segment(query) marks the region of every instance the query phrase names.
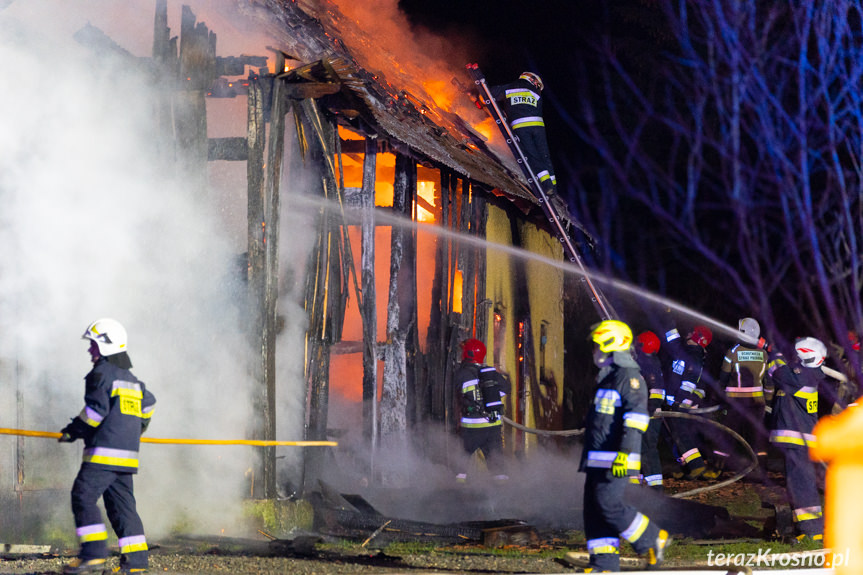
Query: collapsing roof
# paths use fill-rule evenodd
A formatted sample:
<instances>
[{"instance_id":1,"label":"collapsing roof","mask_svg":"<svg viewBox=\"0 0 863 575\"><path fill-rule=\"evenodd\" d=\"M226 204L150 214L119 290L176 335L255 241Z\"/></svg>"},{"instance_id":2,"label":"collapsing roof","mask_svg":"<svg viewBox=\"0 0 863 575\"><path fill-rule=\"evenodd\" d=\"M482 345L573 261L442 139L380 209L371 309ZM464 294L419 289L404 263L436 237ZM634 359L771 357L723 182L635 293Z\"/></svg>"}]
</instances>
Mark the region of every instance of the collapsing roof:
<instances>
[{"instance_id":1,"label":"collapsing roof","mask_svg":"<svg viewBox=\"0 0 863 575\"><path fill-rule=\"evenodd\" d=\"M462 116L441 108L423 87L423 80L389 55L382 52L374 42L328 0L249 0L260 9L251 11L280 43L279 48L292 58L304 62L314 62L291 71L287 81L335 84L332 95L321 97L321 104L337 117L340 122L361 132L373 132L390 140L391 147L418 160L445 166L507 198L526 211L539 203L528 188L520 170L508 150L500 154L493 150ZM452 107L468 109L473 105L458 79L452 79L464 102ZM389 66L385 72L371 70L370 63L375 59L380 64L382 57Z\"/></svg>"}]
</instances>

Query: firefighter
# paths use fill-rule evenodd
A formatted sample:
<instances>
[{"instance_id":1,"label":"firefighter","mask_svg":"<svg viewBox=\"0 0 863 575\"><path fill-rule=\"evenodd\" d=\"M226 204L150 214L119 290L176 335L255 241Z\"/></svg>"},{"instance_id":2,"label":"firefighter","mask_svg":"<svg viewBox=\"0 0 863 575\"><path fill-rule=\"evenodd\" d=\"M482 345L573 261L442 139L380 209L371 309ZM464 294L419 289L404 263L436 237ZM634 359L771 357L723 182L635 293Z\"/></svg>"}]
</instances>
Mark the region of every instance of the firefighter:
<instances>
[{"instance_id":1,"label":"firefighter","mask_svg":"<svg viewBox=\"0 0 863 575\"><path fill-rule=\"evenodd\" d=\"M93 368L85 377L85 407L61 432L60 442L73 442L78 439L84 439L83 460L71 491L72 507L80 549L77 557L64 566L63 572L68 574L101 571L105 570L108 553L106 542L108 534L97 502L101 496L110 523L118 538L120 565L113 571L129 573L146 571L148 564L148 548L142 523L137 511L133 488L133 475L138 471L138 452L141 434L148 427L156 399L130 371L132 365L127 350L127 332L120 323L110 318L102 318L90 324L81 338L90 341L89 348Z\"/></svg>"},{"instance_id":2,"label":"firefighter","mask_svg":"<svg viewBox=\"0 0 863 575\"><path fill-rule=\"evenodd\" d=\"M641 436L648 428L647 387L631 354L632 333L627 324L616 320L605 320L593 327L590 336L594 343L593 360L599 371L591 405L587 415L580 471L586 472L583 507L585 532L590 560L587 572L620 571L619 551L620 537L626 538L638 554L647 554L648 567L656 567L662 562L664 551L670 541L670 535L644 515L623 501L628 477L639 473Z\"/></svg>"},{"instance_id":3,"label":"firefighter","mask_svg":"<svg viewBox=\"0 0 863 575\"><path fill-rule=\"evenodd\" d=\"M747 340L760 342L754 345L740 342L731 347L725 354L720 372L719 383L723 396L726 412L722 422L727 427L737 432L752 447L760 462L761 474L766 472L767 447L768 443L764 425L765 412L767 403L772 397L772 390L769 385L765 390L768 355L764 341L761 337L759 322L753 318L747 317L739 320L738 325L739 331L747 336ZM709 478L718 478L735 448L734 441L724 435L719 439L719 448L714 451L713 468L704 475Z\"/></svg>"},{"instance_id":4,"label":"firefighter","mask_svg":"<svg viewBox=\"0 0 863 575\"><path fill-rule=\"evenodd\" d=\"M490 88L492 95L496 101L503 101L506 118L531 169L538 180L546 196L550 199L556 194L556 182L548 146L542 111L541 93L544 85L539 75L530 71L522 73L516 81Z\"/></svg>"},{"instance_id":5,"label":"firefighter","mask_svg":"<svg viewBox=\"0 0 863 575\"><path fill-rule=\"evenodd\" d=\"M822 540L823 524L821 501L816 482L816 470L809 456L809 447L814 444L815 438L812 432L818 418L818 388L825 376L820 369L827 355L826 346L818 339L811 337L796 339L795 348L797 361L790 366L779 352L771 352L768 370L775 385L769 440L782 451L785 460L786 488L798 534L797 539L802 541L807 538L818 541Z\"/></svg>"},{"instance_id":6,"label":"firefighter","mask_svg":"<svg viewBox=\"0 0 863 575\"><path fill-rule=\"evenodd\" d=\"M636 359L648 390L647 411L650 416L662 410L665 403L665 383L662 372L661 363L657 354L660 348L660 340L656 333L648 330L641 333L637 336L637 352ZM649 487L663 491L663 481L662 468L658 446L662 423L659 418L651 418L647 429L642 436L641 459L641 480Z\"/></svg>"},{"instance_id":7,"label":"firefighter","mask_svg":"<svg viewBox=\"0 0 863 575\"><path fill-rule=\"evenodd\" d=\"M483 363L486 355L486 346L479 339L471 338L462 343L462 361L456 372L454 377L461 415L460 424L460 432L465 452L472 457L477 451L484 459L489 469L497 472L494 478L503 481L508 477L501 472L502 430L503 401L508 391L507 382L495 368ZM467 481L467 472L459 472L456 481L463 482Z\"/></svg>"},{"instance_id":8,"label":"firefighter","mask_svg":"<svg viewBox=\"0 0 863 575\"><path fill-rule=\"evenodd\" d=\"M662 370L666 377L666 406L672 411L687 413L699 406L700 401L705 398L705 391L700 387L706 350L712 339L712 331L704 325L697 325L688 334L683 343L677 328L671 328L665 334L668 351L667 363ZM702 454L697 444L692 422L678 419L669 419L667 423L672 440L678 451L678 462L683 469L687 478L692 479L699 478L706 470L706 465Z\"/></svg>"}]
</instances>

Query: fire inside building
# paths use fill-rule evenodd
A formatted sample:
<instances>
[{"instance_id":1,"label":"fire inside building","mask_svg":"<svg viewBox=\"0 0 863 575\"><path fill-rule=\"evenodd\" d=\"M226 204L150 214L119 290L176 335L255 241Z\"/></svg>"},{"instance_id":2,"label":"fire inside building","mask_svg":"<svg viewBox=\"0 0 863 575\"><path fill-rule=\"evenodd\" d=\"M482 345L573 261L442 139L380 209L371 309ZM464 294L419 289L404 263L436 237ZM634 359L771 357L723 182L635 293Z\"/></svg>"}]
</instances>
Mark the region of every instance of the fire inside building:
<instances>
[{"instance_id":1,"label":"fire inside building","mask_svg":"<svg viewBox=\"0 0 863 575\"><path fill-rule=\"evenodd\" d=\"M488 362L507 374L512 384L506 411L517 424L558 431L565 424L564 325L583 325L579 340L597 317L576 277L498 250L495 245L512 246L562 262L563 252L512 158L491 149L489 138L501 138L456 80L433 98L462 98L448 109L427 96L426 79L415 77L396 62L373 62L360 34L334 9L325 12L301 2L279 4L266 25L285 43L267 57L270 68L260 67L260 57L215 57L215 37L186 10L178 62L189 106L172 114L184 113L186 130L177 134L189 168L205 175L207 161L227 160L245 163L248 180L248 287L259 314L252 331L260 336L261 438L274 439L276 379L275 341L280 329L275 306L279 281L276 252L286 239L278 236L279 206L311 201L286 195L279 184L301 165L314 174L313 194L323 207L316 225L317 234L305 275L304 307L308 318L305 349L307 439L327 437L329 400L335 396L362 406L363 437L372 446L392 436L404 436L427 420L443 423L450 430L455 426L452 374L461 357L460 342L474 337L488 344ZM248 134L219 139L206 137L205 94L247 95ZM527 453L539 438L510 427L505 442L510 453ZM272 454L264 457L263 495L276 494ZM221 76L231 64L249 67L234 89ZM157 27L155 54L172 54L172 47L159 43L170 35ZM473 109L476 127L452 110ZM299 152L287 166L281 164L294 141Z\"/></svg>"}]
</instances>

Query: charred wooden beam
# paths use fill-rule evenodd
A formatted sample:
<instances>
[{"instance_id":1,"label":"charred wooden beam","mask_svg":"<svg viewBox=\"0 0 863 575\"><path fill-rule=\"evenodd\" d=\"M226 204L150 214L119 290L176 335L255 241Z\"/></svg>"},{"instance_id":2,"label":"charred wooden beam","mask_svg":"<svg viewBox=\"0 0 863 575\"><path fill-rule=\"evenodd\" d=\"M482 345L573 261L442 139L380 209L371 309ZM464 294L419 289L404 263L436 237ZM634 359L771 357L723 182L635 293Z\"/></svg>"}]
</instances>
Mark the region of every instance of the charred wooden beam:
<instances>
[{"instance_id":1,"label":"charred wooden beam","mask_svg":"<svg viewBox=\"0 0 863 575\"><path fill-rule=\"evenodd\" d=\"M381 405L381 435L403 436L407 429L407 356L406 343L409 336L409 330L414 321L408 299L412 293L411 285L416 279L410 264L414 261L410 258L412 233L409 227L393 225L391 235L390 275L386 325L387 342L384 352L385 358ZM393 211L407 220L410 216L411 200L415 192L415 167L402 156L397 156L393 194ZM410 172L409 166L413 167L413 179Z\"/></svg>"},{"instance_id":2,"label":"charred wooden beam","mask_svg":"<svg viewBox=\"0 0 863 575\"><path fill-rule=\"evenodd\" d=\"M179 81L180 90L174 94L174 120L178 166L186 181L191 183L193 194L199 198L205 197L207 190L206 170L208 150L205 93L216 76L214 72L216 36L202 23L196 23L196 17L189 7L184 5L182 9L180 42Z\"/></svg>"},{"instance_id":3,"label":"charred wooden beam","mask_svg":"<svg viewBox=\"0 0 863 575\"><path fill-rule=\"evenodd\" d=\"M268 153L265 184L264 221L264 249L263 316L261 324L261 360L263 380L263 410L261 424L264 440L276 440L276 355L277 315L279 264L279 230L281 195L280 191L282 164L284 153L285 116L291 105L281 92L281 87L277 82L273 89L271 124L267 145ZM277 498L275 447L263 447L262 451L264 492L266 498L273 499Z\"/></svg>"},{"instance_id":4,"label":"charred wooden beam","mask_svg":"<svg viewBox=\"0 0 863 575\"><path fill-rule=\"evenodd\" d=\"M377 428L377 306L374 276L375 260L375 225L374 210L377 143L375 138L367 138L364 143L364 157L362 186L360 194L360 203L362 212L361 235L361 264L362 290L361 315L363 330L362 362L363 366L362 394L363 408L363 437L371 444L372 449L376 448Z\"/></svg>"},{"instance_id":5,"label":"charred wooden beam","mask_svg":"<svg viewBox=\"0 0 863 575\"><path fill-rule=\"evenodd\" d=\"M302 83L293 83L285 84L285 95L290 98L300 100L308 98L320 98L324 96L337 93L341 88L340 84L328 82L304 82Z\"/></svg>"}]
</instances>

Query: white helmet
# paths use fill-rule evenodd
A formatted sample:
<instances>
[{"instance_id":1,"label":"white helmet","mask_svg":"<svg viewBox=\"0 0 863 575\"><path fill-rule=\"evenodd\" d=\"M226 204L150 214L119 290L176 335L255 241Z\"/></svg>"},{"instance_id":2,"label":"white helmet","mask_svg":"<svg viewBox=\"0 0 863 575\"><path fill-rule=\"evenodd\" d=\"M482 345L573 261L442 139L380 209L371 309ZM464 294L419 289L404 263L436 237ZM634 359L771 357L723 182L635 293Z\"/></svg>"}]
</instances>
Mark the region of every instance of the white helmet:
<instances>
[{"instance_id":1,"label":"white helmet","mask_svg":"<svg viewBox=\"0 0 863 575\"><path fill-rule=\"evenodd\" d=\"M522 73L519 77L519 79L527 80L529 82L536 88L541 91L543 90L544 84L542 80L539 75L533 72L526 71Z\"/></svg>"},{"instance_id":2,"label":"white helmet","mask_svg":"<svg viewBox=\"0 0 863 575\"><path fill-rule=\"evenodd\" d=\"M804 366L812 368L820 367L826 358L827 352L825 344L816 338L810 337L798 338L795 343L795 350L797 354Z\"/></svg>"},{"instance_id":3,"label":"white helmet","mask_svg":"<svg viewBox=\"0 0 863 575\"><path fill-rule=\"evenodd\" d=\"M750 337L756 342L760 336L760 324L753 318L747 317L739 320L739 324L738 327L740 331Z\"/></svg>"},{"instance_id":4,"label":"white helmet","mask_svg":"<svg viewBox=\"0 0 863 575\"><path fill-rule=\"evenodd\" d=\"M99 352L103 356L108 356L113 355L127 351L127 333L124 327L120 323L113 319L109 318L103 318L95 321L89 325L81 339L88 339L96 342Z\"/></svg>"}]
</instances>

